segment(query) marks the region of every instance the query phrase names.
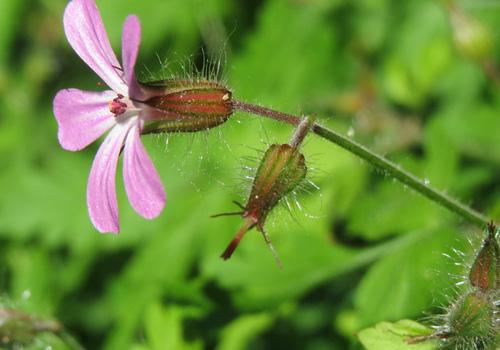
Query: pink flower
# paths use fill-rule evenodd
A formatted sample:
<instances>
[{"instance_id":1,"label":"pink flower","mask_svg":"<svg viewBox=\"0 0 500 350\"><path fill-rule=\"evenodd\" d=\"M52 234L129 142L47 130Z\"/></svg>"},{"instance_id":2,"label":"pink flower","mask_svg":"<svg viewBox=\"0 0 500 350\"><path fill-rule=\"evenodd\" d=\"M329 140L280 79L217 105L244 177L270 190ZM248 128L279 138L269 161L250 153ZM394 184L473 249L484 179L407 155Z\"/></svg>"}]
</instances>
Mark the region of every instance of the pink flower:
<instances>
[{"instance_id":1,"label":"pink flower","mask_svg":"<svg viewBox=\"0 0 500 350\"><path fill-rule=\"evenodd\" d=\"M158 174L148 155L140 139L141 132L148 113L147 108L139 102L147 97L135 78L134 70L140 42L140 24L137 16L128 16L125 21L122 34L122 69L110 45L98 8L93 0L71 0L67 6L64 15L64 29L70 45L83 60L112 89L101 92L91 92L74 89L59 90L53 101L54 113L59 126L58 135L59 142L64 149L75 151L83 149L110 129L95 157L88 180L87 195L87 203L90 217L95 227L101 232L119 232L118 208L116 196L115 182L118 159L123 147L123 173L125 189L129 200L135 211L145 218L151 219L159 215L165 205L165 193Z\"/></svg>"}]
</instances>

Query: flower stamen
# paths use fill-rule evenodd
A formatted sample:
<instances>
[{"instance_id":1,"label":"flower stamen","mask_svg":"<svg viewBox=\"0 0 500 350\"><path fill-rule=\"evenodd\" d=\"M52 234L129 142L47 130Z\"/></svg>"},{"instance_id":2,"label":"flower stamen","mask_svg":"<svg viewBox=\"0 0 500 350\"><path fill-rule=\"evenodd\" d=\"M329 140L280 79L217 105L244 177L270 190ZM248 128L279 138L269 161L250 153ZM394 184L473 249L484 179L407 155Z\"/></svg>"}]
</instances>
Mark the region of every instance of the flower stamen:
<instances>
[{"instance_id":1,"label":"flower stamen","mask_svg":"<svg viewBox=\"0 0 500 350\"><path fill-rule=\"evenodd\" d=\"M127 105L125 102L119 101L125 97L121 94L118 94L116 98L109 102L109 109L111 113L115 114L115 117L121 115L125 113L127 109Z\"/></svg>"}]
</instances>

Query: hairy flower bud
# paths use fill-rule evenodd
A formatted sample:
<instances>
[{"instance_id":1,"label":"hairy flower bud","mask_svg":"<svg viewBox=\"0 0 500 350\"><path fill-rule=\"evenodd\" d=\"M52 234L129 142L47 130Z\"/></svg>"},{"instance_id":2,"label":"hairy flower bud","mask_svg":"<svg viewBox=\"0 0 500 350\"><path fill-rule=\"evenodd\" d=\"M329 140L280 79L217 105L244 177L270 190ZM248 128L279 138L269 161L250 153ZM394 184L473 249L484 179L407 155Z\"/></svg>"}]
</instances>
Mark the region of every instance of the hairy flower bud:
<instances>
[{"instance_id":1,"label":"hairy flower bud","mask_svg":"<svg viewBox=\"0 0 500 350\"><path fill-rule=\"evenodd\" d=\"M471 292L464 297L458 300L451 310L448 316L448 324L450 336L457 336L466 341L474 342L477 340L484 344L490 341L494 336L495 320L494 303L484 294L480 292Z\"/></svg>"},{"instance_id":2,"label":"hairy flower bud","mask_svg":"<svg viewBox=\"0 0 500 350\"><path fill-rule=\"evenodd\" d=\"M147 107L147 121L142 131L143 134L154 133L187 132L193 132L205 130L215 127L227 121L233 112L232 101L232 93L222 85L214 81L202 80L165 80L141 84L147 98L139 102Z\"/></svg>"},{"instance_id":3,"label":"hairy flower bud","mask_svg":"<svg viewBox=\"0 0 500 350\"><path fill-rule=\"evenodd\" d=\"M483 243L473 263L469 275L470 284L483 292L494 291L498 290L500 282L500 249L496 237L496 227L491 223L488 228L488 234Z\"/></svg>"}]
</instances>

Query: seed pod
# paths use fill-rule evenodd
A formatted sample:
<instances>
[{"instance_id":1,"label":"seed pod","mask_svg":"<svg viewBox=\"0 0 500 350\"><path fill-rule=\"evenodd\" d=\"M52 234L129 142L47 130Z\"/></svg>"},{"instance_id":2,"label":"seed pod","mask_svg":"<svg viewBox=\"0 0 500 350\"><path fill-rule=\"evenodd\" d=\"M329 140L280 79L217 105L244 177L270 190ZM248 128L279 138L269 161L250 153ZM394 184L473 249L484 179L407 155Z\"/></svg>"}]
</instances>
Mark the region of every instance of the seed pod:
<instances>
[{"instance_id":1,"label":"seed pod","mask_svg":"<svg viewBox=\"0 0 500 350\"><path fill-rule=\"evenodd\" d=\"M224 260L228 260L247 231L255 227L262 233L266 242L272 251L279 265L281 264L266 232L264 226L267 216L282 198L294 190L306 176L307 170L304 157L299 151L299 147L312 126L314 121L306 117L298 126L289 144L274 144L269 147L265 153L261 161L254 178L250 195L245 206L240 205L242 212L221 214L215 216L228 215L241 215L244 220L243 226L221 256Z\"/></svg>"},{"instance_id":2,"label":"seed pod","mask_svg":"<svg viewBox=\"0 0 500 350\"><path fill-rule=\"evenodd\" d=\"M227 121L233 112L232 101L232 93L222 85L214 81L202 80L187 81L183 80L164 80L155 82L143 83L142 85L146 99L137 102L146 107L145 113L147 121L142 130L142 134L155 133L192 132L206 130L217 126Z\"/></svg>"},{"instance_id":3,"label":"seed pod","mask_svg":"<svg viewBox=\"0 0 500 350\"><path fill-rule=\"evenodd\" d=\"M242 209L241 215L244 219L244 224L242 228L221 256L225 260L231 256L244 234L249 230L255 226L263 235L270 248L274 251L269 238L264 229L265 220L270 212L278 203L283 197L295 189L300 182L305 178L307 170L305 163L304 156L295 148L287 144L275 145L270 146L265 153L254 179L251 192L246 205Z\"/></svg>"},{"instance_id":4,"label":"seed pod","mask_svg":"<svg viewBox=\"0 0 500 350\"><path fill-rule=\"evenodd\" d=\"M495 291L498 290L500 282L500 249L495 235L496 231L495 225L491 224L488 229L488 234L483 243L473 263L469 275L470 284L483 292Z\"/></svg>"},{"instance_id":5,"label":"seed pod","mask_svg":"<svg viewBox=\"0 0 500 350\"><path fill-rule=\"evenodd\" d=\"M265 154L258 169L246 207L247 216L252 216L258 218L262 225L269 212L275 207L279 200L292 191L304 179L307 170L305 164L304 156L296 149L287 144L280 145L271 145Z\"/></svg>"}]
</instances>

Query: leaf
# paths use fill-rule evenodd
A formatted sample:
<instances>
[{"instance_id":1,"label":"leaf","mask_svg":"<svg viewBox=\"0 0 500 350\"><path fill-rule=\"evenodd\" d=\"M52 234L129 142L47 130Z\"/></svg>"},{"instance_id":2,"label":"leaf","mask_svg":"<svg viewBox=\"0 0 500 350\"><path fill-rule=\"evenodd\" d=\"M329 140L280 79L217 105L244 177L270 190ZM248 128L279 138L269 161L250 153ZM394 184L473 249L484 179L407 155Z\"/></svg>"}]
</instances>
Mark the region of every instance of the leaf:
<instances>
[{"instance_id":1,"label":"leaf","mask_svg":"<svg viewBox=\"0 0 500 350\"><path fill-rule=\"evenodd\" d=\"M217 350L243 350L251 348L251 341L264 331L270 328L273 322L273 318L270 314L264 313L257 314L245 315L238 318L225 327L221 332L221 339L219 345L217 346Z\"/></svg>"},{"instance_id":2,"label":"leaf","mask_svg":"<svg viewBox=\"0 0 500 350\"><path fill-rule=\"evenodd\" d=\"M407 245L392 253L387 255L372 266L362 279L355 295L355 304L363 324L367 325L384 320L395 320L407 317L421 316L421 311L446 300L446 293L451 291L455 281L448 276L459 275L463 272L461 267L454 265L454 261L443 255L443 253L451 254L451 248L462 250L465 244L464 240L459 240L455 230L444 228L416 232L408 236Z\"/></svg>"},{"instance_id":3,"label":"leaf","mask_svg":"<svg viewBox=\"0 0 500 350\"><path fill-rule=\"evenodd\" d=\"M183 330L183 320L186 314L186 310L180 307L173 305L168 307L164 307L157 303L153 303L147 310L145 318L145 328L147 340L151 350L175 349L192 350L202 349L202 345L200 341L188 342L184 339Z\"/></svg>"},{"instance_id":4,"label":"leaf","mask_svg":"<svg viewBox=\"0 0 500 350\"><path fill-rule=\"evenodd\" d=\"M324 238L314 236L310 230L282 230L276 229L276 232L270 232L284 266L283 271L277 267L272 256L259 233L251 230L242 241L236 252L229 261L222 261L215 252L208 257L203 265L205 275L212 276L225 288L232 291L233 300L241 310L255 310L265 305L269 307L276 306L299 297L312 288L326 280L341 273L355 264L355 251L327 243ZM224 249L226 243L220 245L219 250Z\"/></svg>"},{"instance_id":5,"label":"leaf","mask_svg":"<svg viewBox=\"0 0 500 350\"><path fill-rule=\"evenodd\" d=\"M362 196L357 200L354 210L349 213L350 219L348 224L349 231L370 241L375 241L396 234L402 234L409 231L418 229L435 227L442 219L446 212L422 196L407 188L395 181L382 181L373 192L364 192Z\"/></svg>"},{"instance_id":6,"label":"leaf","mask_svg":"<svg viewBox=\"0 0 500 350\"><path fill-rule=\"evenodd\" d=\"M396 102L411 107L418 107L426 100L448 68L452 60L450 43L448 37L449 28L445 14L440 8L431 2L425 1L413 1L407 3L406 11L399 14L407 16L406 20L399 24L402 26L393 32L395 45L393 52L385 56L384 77L383 83L386 93Z\"/></svg>"},{"instance_id":7,"label":"leaf","mask_svg":"<svg viewBox=\"0 0 500 350\"><path fill-rule=\"evenodd\" d=\"M8 58L10 52L9 48L11 43L15 38L14 34L16 33L17 27L22 25L22 20L19 20L19 14L27 2L23 0L11 0L7 1L0 1L0 13L2 13L2 21L0 21L0 74ZM0 75L0 79L2 78Z\"/></svg>"},{"instance_id":8,"label":"leaf","mask_svg":"<svg viewBox=\"0 0 500 350\"><path fill-rule=\"evenodd\" d=\"M408 344L408 340L412 337L426 336L432 334L432 329L411 320L401 320L395 323L383 322L379 323L373 327L362 330L358 335L359 341L365 346L366 350L435 350L439 349L439 345L437 341L427 341L415 344Z\"/></svg>"},{"instance_id":9,"label":"leaf","mask_svg":"<svg viewBox=\"0 0 500 350\"><path fill-rule=\"evenodd\" d=\"M256 31L246 40L244 48L232 61L233 66L231 80L240 97L248 99L257 98L262 102L271 101L275 105L296 108L310 97L326 88L324 76L333 75L339 63L332 64L329 52L336 51L336 37L335 28L327 26L329 19L318 7L310 6L300 6L291 2L276 0L270 0L265 3L259 12ZM292 36L295 40L283 40Z\"/></svg>"},{"instance_id":10,"label":"leaf","mask_svg":"<svg viewBox=\"0 0 500 350\"><path fill-rule=\"evenodd\" d=\"M360 41L363 48L370 52L375 51L380 48L380 47L387 38L390 20L391 12L392 9L387 0L360 0L354 5L358 6L359 16L354 17L356 24L354 28L354 31L357 35L356 39Z\"/></svg>"},{"instance_id":11,"label":"leaf","mask_svg":"<svg viewBox=\"0 0 500 350\"><path fill-rule=\"evenodd\" d=\"M498 101L495 105L491 105L484 103L477 103L465 106L460 104L451 106L442 112L439 116L448 127L447 130L448 136L455 147L465 154L484 161L494 162L496 164L500 164L500 149L498 146L498 136L500 133L500 118L498 118Z\"/></svg>"},{"instance_id":12,"label":"leaf","mask_svg":"<svg viewBox=\"0 0 500 350\"><path fill-rule=\"evenodd\" d=\"M141 21L142 31L142 38L141 49L150 52L158 51L158 44L168 36L172 36L172 41L169 42L168 52L182 52L186 54L194 49L200 32L200 23L209 16L217 18L230 8L225 0L210 0L206 1L188 0L152 1L139 2L132 0L113 0L109 1L100 1L98 4L112 43L119 43L123 22L126 16L132 13L137 15Z\"/></svg>"}]
</instances>

